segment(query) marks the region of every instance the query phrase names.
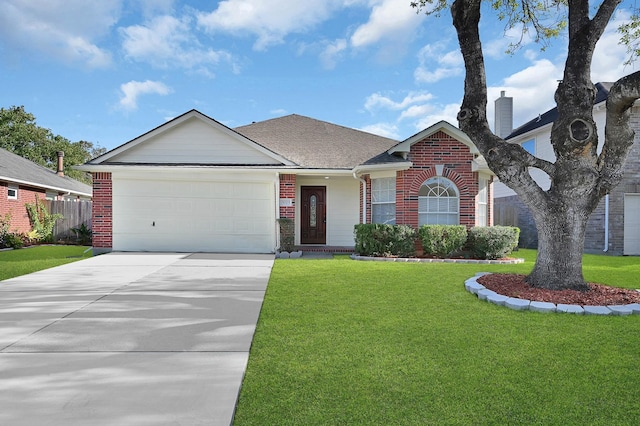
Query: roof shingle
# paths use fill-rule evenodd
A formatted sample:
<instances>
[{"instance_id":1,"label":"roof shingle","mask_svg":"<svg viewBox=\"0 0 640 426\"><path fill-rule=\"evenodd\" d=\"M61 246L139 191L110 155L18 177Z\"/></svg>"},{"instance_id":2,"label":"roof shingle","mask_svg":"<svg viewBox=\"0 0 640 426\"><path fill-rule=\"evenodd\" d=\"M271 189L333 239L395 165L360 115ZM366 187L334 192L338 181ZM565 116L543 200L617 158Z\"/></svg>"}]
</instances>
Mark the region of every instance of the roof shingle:
<instances>
[{"instance_id":1,"label":"roof shingle","mask_svg":"<svg viewBox=\"0 0 640 426\"><path fill-rule=\"evenodd\" d=\"M398 141L388 138L295 114L234 128L235 131L305 168L326 169L351 169L380 155L398 143Z\"/></svg>"},{"instance_id":2,"label":"roof shingle","mask_svg":"<svg viewBox=\"0 0 640 426\"><path fill-rule=\"evenodd\" d=\"M59 176L53 171L4 149L0 148L0 179L4 180L24 182L35 186L91 196L92 192L92 187L80 182L66 176Z\"/></svg>"}]
</instances>

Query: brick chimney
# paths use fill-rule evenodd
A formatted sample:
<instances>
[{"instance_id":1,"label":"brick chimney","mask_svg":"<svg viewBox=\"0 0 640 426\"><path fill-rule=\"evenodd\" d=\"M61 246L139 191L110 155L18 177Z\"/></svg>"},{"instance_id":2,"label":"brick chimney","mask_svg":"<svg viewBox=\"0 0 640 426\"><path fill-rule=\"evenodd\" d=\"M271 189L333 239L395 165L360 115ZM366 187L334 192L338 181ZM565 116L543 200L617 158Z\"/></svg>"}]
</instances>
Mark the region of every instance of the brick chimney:
<instances>
[{"instance_id":1,"label":"brick chimney","mask_svg":"<svg viewBox=\"0 0 640 426\"><path fill-rule=\"evenodd\" d=\"M59 176L63 177L64 175L64 152L62 151L58 151L57 154L58 159L57 164L57 169L56 174Z\"/></svg>"}]
</instances>

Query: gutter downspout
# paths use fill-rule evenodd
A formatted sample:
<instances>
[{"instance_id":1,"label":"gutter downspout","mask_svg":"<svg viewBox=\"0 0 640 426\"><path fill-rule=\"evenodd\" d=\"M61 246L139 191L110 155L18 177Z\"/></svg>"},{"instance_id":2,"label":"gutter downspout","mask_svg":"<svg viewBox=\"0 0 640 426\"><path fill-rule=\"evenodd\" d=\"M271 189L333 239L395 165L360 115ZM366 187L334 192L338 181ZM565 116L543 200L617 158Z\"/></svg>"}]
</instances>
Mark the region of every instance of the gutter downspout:
<instances>
[{"instance_id":1,"label":"gutter downspout","mask_svg":"<svg viewBox=\"0 0 640 426\"><path fill-rule=\"evenodd\" d=\"M608 252L609 240L609 194L605 194L605 207L604 230L604 245L603 252Z\"/></svg>"},{"instance_id":2,"label":"gutter downspout","mask_svg":"<svg viewBox=\"0 0 640 426\"><path fill-rule=\"evenodd\" d=\"M362 193L363 198L362 205L362 216L361 223L365 224L366 223L367 213L367 205L366 201L367 191L366 180L357 176L355 171L353 174L354 179L359 180L362 185L363 188Z\"/></svg>"}]
</instances>

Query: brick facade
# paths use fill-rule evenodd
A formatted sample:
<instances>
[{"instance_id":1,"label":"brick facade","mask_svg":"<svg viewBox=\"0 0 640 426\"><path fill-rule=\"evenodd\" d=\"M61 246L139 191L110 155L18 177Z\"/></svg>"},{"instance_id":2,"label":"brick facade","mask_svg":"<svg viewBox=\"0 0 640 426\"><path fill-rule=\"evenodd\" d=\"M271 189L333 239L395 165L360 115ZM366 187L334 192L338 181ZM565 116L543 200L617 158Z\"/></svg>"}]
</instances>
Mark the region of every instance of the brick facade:
<instances>
[{"instance_id":1,"label":"brick facade","mask_svg":"<svg viewBox=\"0 0 640 426\"><path fill-rule=\"evenodd\" d=\"M93 242L93 247L99 251L108 251L112 249L112 212L112 173L98 172L92 173L93 179L93 201L92 220Z\"/></svg>"},{"instance_id":2,"label":"brick facade","mask_svg":"<svg viewBox=\"0 0 640 426\"><path fill-rule=\"evenodd\" d=\"M420 188L426 180L439 175L436 166L442 166L441 176L451 180L456 186L459 192L460 199L459 210L459 223L469 228L475 226L476 214L476 204L475 200L478 193L478 174L472 171L472 161L474 157L468 146L442 131L438 131L432 135L412 145L407 159L413 163L413 168L396 172L396 224L406 224L418 229L418 197ZM367 192L367 222L371 223L371 191ZM491 223L492 211L491 205L492 195L490 190L488 206L489 223ZM371 188L370 176L366 176L367 186Z\"/></svg>"},{"instance_id":3,"label":"brick facade","mask_svg":"<svg viewBox=\"0 0 640 426\"><path fill-rule=\"evenodd\" d=\"M43 189L11 184L11 186L18 186L18 199L8 199L8 189L10 184L6 182L0 182L0 215L3 220L7 213L11 215L11 219L9 232L28 233L31 229L31 225L25 204L34 204L36 198L43 200L46 198L46 191Z\"/></svg>"},{"instance_id":4,"label":"brick facade","mask_svg":"<svg viewBox=\"0 0 640 426\"><path fill-rule=\"evenodd\" d=\"M294 220L295 218L295 208L296 186L296 175L290 174L281 174L279 177L279 198L282 200L291 200L291 205L283 205L280 202L279 210L280 218L288 218Z\"/></svg>"}]
</instances>

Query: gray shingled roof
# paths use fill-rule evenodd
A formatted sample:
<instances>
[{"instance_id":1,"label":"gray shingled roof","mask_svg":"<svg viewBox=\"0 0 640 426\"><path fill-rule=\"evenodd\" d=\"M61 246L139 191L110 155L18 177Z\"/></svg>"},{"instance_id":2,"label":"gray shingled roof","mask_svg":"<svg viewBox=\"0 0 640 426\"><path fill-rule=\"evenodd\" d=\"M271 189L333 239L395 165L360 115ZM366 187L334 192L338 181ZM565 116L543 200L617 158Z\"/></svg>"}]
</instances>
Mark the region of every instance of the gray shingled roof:
<instances>
[{"instance_id":1,"label":"gray shingled roof","mask_svg":"<svg viewBox=\"0 0 640 426\"><path fill-rule=\"evenodd\" d=\"M91 196L92 192L92 187L80 182L65 176L63 177L59 176L53 171L4 149L0 148L0 180L29 184L38 187L77 194Z\"/></svg>"},{"instance_id":2,"label":"gray shingled roof","mask_svg":"<svg viewBox=\"0 0 640 426\"><path fill-rule=\"evenodd\" d=\"M373 159L397 144L396 140L341 126L303 116L294 114L273 119L235 128L233 130L305 168L330 169L351 169Z\"/></svg>"}]
</instances>

